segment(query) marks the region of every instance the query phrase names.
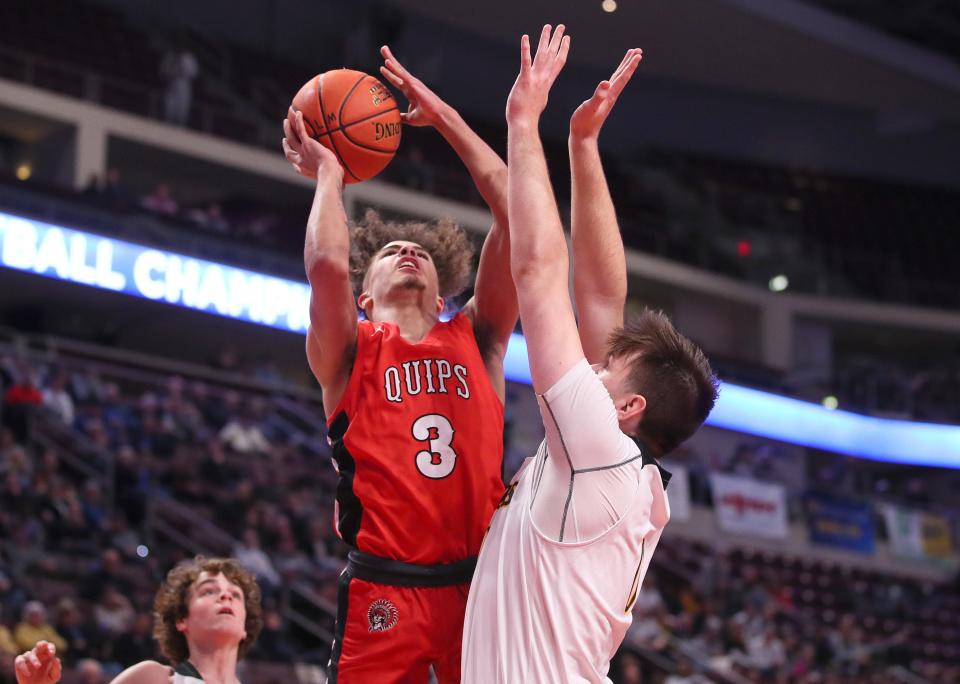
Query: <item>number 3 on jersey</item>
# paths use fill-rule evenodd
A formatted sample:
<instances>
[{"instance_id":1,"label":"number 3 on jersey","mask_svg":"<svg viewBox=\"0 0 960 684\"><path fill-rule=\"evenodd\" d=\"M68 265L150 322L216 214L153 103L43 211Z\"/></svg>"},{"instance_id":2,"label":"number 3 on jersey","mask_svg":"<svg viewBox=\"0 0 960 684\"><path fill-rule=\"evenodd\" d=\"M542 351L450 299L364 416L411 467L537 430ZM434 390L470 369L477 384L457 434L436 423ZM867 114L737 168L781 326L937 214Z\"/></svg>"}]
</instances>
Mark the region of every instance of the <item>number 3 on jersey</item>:
<instances>
[{"instance_id":1,"label":"number 3 on jersey","mask_svg":"<svg viewBox=\"0 0 960 684\"><path fill-rule=\"evenodd\" d=\"M428 443L427 449L419 451L416 455L415 460L418 470L425 476L432 479L441 479L450 475L454 469L457 456L451 445L454 434L454 429L447 418L438 414L427 414L417 419L412 426L413 437L418 441L424 441Z\"/></svg>"}]
</instances>

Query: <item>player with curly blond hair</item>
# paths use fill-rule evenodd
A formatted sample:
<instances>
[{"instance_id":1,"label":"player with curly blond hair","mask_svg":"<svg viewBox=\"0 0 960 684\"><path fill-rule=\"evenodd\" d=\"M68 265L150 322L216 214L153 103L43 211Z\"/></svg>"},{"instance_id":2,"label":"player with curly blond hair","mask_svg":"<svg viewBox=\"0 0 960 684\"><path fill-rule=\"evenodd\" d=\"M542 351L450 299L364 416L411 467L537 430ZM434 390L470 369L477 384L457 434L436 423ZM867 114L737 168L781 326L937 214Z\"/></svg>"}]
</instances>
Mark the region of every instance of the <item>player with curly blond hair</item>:
<instances>
[{"instance_id":1,"label":"player with curly blond hair","mask_svg":"<svg viewBox=\"0 0 960 684\"><path fill-rule=\"evenodd\" d=\"M163 655L172 665L165 665L155 661L143 661L123 671L113 680L113 684L239 684L236 674L237 664L254 644L262 627L260 590L252 573L246 570L234 559L197 557L193 560L182 562L170 571L157 593L154 604L154 634ZM42 640L31 650L17 657L14 667L18 684L47 684L60 681L61 667L54 645Z\"/></svg>"},{"instance_id":2,"label":"player with curly blond hair","mask_svg":"<svg viewBox=\"0 0 960 684\"><path fill-rule=\"evenodd\" d=\"M328 674L330 683L426 681L431 667L441 684L460 683L460 646L467 592L486 526L504 487L501 482L505 352L519 312L509 269L505 163L454 110L416 78L384 46L382 74L410 100L405 124L435 127L461 157L495 218L480 255L473 297L448 321L439 320L448 300L467 287L473 251L463 232L450 221L391 223L370 212L350 230L342 203L343 171L335 155L308 134L301 113L291 110L284 124L284 151L297 172L317 180L315 198L307 225L304 257L313 296L306 357L320 385L339 479L335 516L337 534L352 547L341 581L335 639ZM357 308L365 318L358 323Z\"/></svg>"}]
</instances>

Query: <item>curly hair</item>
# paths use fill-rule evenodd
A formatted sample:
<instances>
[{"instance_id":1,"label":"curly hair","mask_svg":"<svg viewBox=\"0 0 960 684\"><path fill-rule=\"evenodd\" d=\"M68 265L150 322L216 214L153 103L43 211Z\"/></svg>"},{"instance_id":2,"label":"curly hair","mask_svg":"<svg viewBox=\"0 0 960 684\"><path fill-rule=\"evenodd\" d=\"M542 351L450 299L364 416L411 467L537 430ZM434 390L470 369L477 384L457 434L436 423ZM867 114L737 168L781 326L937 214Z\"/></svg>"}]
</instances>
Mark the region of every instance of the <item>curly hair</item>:
<instances>
[{"instance_id":1,"label":"curly hair","mask_svg":"<svg viewBox=\"0 0 960 684\"><path fill-rule=\"evenodd\" d=\"M400 223L383 220L376 210L368 209L361 220L352 226L350 232L350 267L351 283L356 298L363 292L365 279L373 258L386 244L398 240L403 240L417 243L427 251L433 260L438 275L439 295L445 298L456 296L465 290L469 283L474 252L474 246L461 228L450 219L440 219L434 222L423 222L411 221Z\"/></svg>"},{"instance_id":2,"label":"curly hair","mask_svg":"<svg viewBox=\"0 0 960 684\"><path fill-rule=\"evenodd\" d=\"M192 560L183 561L171 570L157 592L154 603L154 636L158 643L162 654L174 665L189 659L190 655L186 637L177 629L176 622L188 616L189 591L203 571L211 575L222 574L231 582L240 587L243 592L246 611L245 629L248 636L239 644L238 660L243 658L255 642L262 628L261 593L253 574L242 567L237 560L229 558L208 558L197 556Z\"/></svg>"}]
</instances>

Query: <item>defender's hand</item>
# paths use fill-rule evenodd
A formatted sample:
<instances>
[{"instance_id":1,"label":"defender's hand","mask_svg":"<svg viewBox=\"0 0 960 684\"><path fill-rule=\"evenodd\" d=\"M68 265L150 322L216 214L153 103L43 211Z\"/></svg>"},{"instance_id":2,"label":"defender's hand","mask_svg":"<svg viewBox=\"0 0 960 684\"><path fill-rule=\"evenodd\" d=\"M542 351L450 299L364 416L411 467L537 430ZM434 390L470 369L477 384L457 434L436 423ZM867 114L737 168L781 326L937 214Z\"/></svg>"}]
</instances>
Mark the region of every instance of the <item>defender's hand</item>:
<instances>
[{"instance_id":1,"label":"defender's hand","mask_svg":"<svg viewBox=\"0 0 960 684\"><path fill-rule=\"evenodd\" d=\"M380 67L380 72L389 83L401 91L404 96L408 101L408 111L400 114L403 122L412 126L437 126L446 103L421 81L410 73L397 59L392 53L389 46L381 46L380 52L384 60L384 65Z\"/></svg>"},{"instance_id":2,"label":"defender's hand","mask_svg":"<svg viewBox=\"0 0 960 684\"><path fill-rule=\"evenodd\" d=\"M506 112L507 120L509 124L526 123L536 123L546 106L550 89L565 64L569 50L570 36L564 36L565 25L558 25L551 35L551 25L543 26L535 58L531 60L529 36L523 35L521 42L521 67L520 72L508 98Z\"/></svg>"},{"instance_id":3,"label":"defender's hand","mask_svg":"<svg viewBox=\"0 0 960 684\"><path fill-rule=\"evenodd\" d=\"M602 81L597 87L592 97L581 104L575 111L570 120L570 138L575 139L594 139L598 138L600 130L622 91L633 75L642 58L642 50L638 48L628 50L622 61L610 79Z\"/></svg>"}]
</instances>

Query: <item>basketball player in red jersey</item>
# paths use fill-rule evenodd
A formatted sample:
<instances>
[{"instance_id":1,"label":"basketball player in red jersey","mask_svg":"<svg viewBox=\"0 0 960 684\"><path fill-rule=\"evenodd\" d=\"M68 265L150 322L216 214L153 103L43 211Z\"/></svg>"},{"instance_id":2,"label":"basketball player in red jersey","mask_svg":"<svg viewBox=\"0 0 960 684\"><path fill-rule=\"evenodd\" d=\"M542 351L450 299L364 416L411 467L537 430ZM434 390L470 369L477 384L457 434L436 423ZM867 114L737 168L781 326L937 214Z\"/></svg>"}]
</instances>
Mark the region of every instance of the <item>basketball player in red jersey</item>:
<instances>
[{"instance_id":1,"label":"basketball player in red jersey","mask_svg":"<svg viewBox=\"0 0 960 684\"><path fill-rule=\"evenodd\" d=\"M328 674L330 682L425 683L431 667L441 683L460 683L460 646L468 587L487 523L503 490L501 478L504 384L503 357L519 311L509 269L505 164L446 103L410 74L384 46L382 75L411 102L403 120L409 125L430 125L437 129L461 157L495 218L481 253L473 298L449 321L438 320L447 298L458 293L469 279L470 244L454 224L387 224L373 214L349 231L341 199L342 170L334 154L307 135L301 114L293 112L285 125L284 153L300 174L317 178L316 194L307 227L304 262L312 289L311 327L307 340L307 359L320 384L339 478L335 518L339 536L353 547L341 578L336 633ZM358 305L367 320L357 322Z\"/></svg>"}]
</instances>

